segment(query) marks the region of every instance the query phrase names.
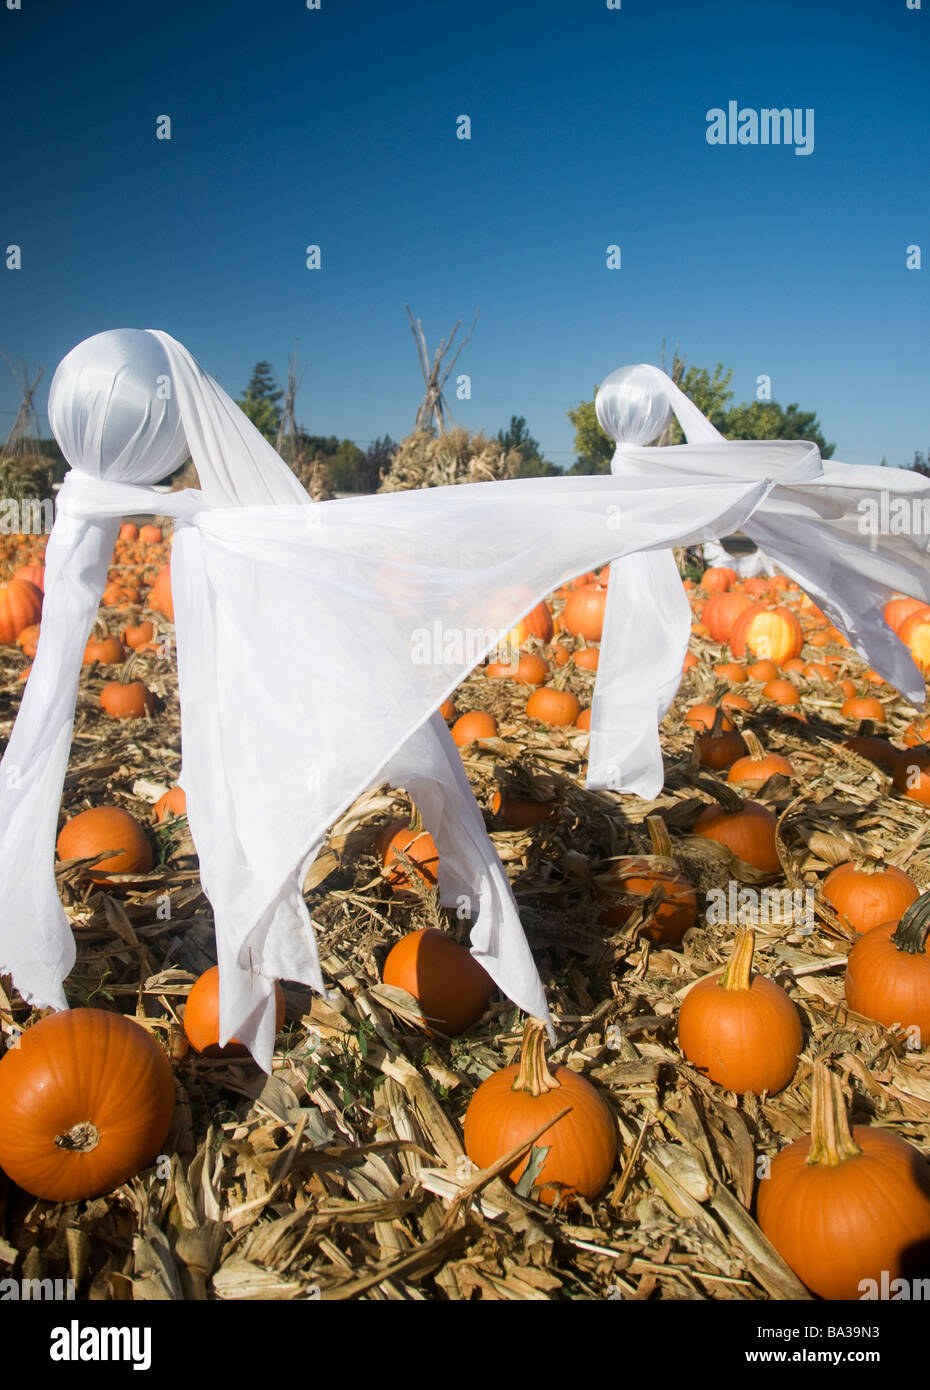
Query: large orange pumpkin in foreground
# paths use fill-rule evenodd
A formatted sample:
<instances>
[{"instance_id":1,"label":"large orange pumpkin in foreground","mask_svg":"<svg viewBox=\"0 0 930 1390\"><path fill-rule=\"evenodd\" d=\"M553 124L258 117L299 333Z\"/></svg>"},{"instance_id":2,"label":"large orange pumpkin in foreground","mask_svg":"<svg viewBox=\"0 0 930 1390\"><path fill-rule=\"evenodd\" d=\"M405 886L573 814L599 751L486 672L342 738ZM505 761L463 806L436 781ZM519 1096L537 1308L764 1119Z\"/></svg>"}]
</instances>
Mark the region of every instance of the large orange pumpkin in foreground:
<instances>
[{"instance_id":1,"label":"large orange pumpkin in foreground","mask_svg":"<svg viewBox=\"0 0 930 1390\"><path fill-rule=\"evenodd\" d=\"M154 859L152 848L141 825L130 813L119 807L104 806L90 809L75 816L61 830L57 842L58 854L62 860L93 857L106 851L111 852L88 872L93 881L105 882L108 874L146 873L153 867Z\"/></svg>"},{"instance_id":2,"label":"large orange pumpkin in foreground","mask_svg":"<svg viewBox=\"0 0 930 1390\"><path fill-rule=\"evenodd\" d=\"M850 1126L839 1080L820 1062L813 1064L811 1136L793 1142L773 1159L769 1175L759 1182L756 1219L765 1235L812 1292L827 1300L857 1300L870 1291L865 1280L875 1281L877 1298L884 1272L887 1279L925 1277L930 1269L930 1167L920 1152L892 1132L871 1126Z\"/></svg>"},{"instance_id":3,"label":"large orange pumpkin in foreground","mask_svg":"<svg viewBox=\"0 0 930 1390\"><path fill-rule=\"evenodd\" d=\"M162 1049L144 1028L119 1014L85 1008L52 1014L24 1032L18 1046L8 1051L0 1062L0 1168L31 1195L59 1202L73 1202L107 1193L136 1175L157 1156L168 1135L173 1117L175 1094L172 1070Z\"/></svg>"},{"instance_id":4,"label":"large orange pumpkin in foreground","mask_svg":"<svg viewBox=\"0 0 930 1390\"><path fill-rule=\"evenodd\" d=\"M188 996L183 1019L183 1025L190 1044L200 1054L214 1058L239 1058L249 1056L248 1051L234 1036L225 1047L219 1047L219 966L213 966L198 978ZM282 1027L285 1018L286 1002L281 986L275 982L276 1015L276 1033Z\"/></svg>"},{"instance_id":5,"label":"large orange pumpkin in foreground","mask_svg":"<svg viewBox=\"0 0 930 1390\"><path fill-rule=\"evenodd\" d=\"M574 1193L594 1199L606 1184L616 1158L616 1127L608 1106L596 1088L574 1071L560 1065L551 1073L545 1059L545 1024L531 1018L525 1027L521 1062L504 1068L483 1081L472 1098L464 1120L464 1140L467 1156L480 1168L488 1168L566 1108L570 1111L544 1131L533 1147L548 1150L532 1191L546 1205L556 1205ZM527 1154L506 1174L512 1182L518 1182L529 1162Z\"/></svg>"},{"instance_id":6,"label":"large orange pumpkin in foreground","mask_svg":"<svg viewBox=\"0 0 930 1390\"><path fill-rule=\"evenodd\" d=\"M463 1032L482 1016L494 991L494 982L470 951L444 932L431 928L409 933L396 943L386 959L383 971L383 983L403 989L416 998L425 1017L443 1034L455 1036Z\"/></svg>"}]
</instances>

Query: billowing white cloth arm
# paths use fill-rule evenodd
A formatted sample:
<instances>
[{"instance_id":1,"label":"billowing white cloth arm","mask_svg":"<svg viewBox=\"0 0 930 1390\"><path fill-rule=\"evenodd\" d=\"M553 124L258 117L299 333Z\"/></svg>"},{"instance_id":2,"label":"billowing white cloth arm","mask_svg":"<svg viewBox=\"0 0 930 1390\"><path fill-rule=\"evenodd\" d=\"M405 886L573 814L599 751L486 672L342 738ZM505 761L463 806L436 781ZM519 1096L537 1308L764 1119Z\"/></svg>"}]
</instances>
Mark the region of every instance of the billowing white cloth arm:
<instances>
[{"instance_id":1,"label":"billowing white cloth arm","mask_svg":"<svg viewBox=\"0 0 930 1390\"><path fill-rule=\"evenodd\" d=\"M671 550L630 555L611 563L604 627L592 710L587 787L627 791L651 799L660 793L664 778L658 726L672 704L680 682L691 629L691 609Z\"/></svg>"}]
</instances>

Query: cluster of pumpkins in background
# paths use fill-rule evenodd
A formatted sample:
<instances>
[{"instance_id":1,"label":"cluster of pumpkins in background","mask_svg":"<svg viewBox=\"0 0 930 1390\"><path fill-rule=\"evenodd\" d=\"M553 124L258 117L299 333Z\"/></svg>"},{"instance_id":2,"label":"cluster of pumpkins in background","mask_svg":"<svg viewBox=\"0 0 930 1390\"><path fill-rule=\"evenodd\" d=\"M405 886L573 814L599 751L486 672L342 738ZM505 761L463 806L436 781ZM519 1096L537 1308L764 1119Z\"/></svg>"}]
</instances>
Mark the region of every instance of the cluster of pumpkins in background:
<instances>
[{"instance_id":1,"label":"cluster of pumpkins in background","mask_svg":"<svg viewBox=\"0 0 930 1390\"><path fill-rule=\"evenodd\" d=\"M0 1061L0 1167L27 1191L54 1201L72 1201L109 1191L152 1161L169 1133L175 1100L171 1067L158 1041L140 1024L104 1010L78 1009L48 1017L26 1030ZM884 1129L849 1125L838 1079L818 1064L813 1069L812 1135L779 1153L758 1190L760 1227L812 1290L827 1298L855 1297L861 1278L902 1268L907 1250L930 1240L930 1169L916 1149ZM767 876L779 873L774 814L751 796L773 773L794 776L789 760L766 752L751 731L740 734L727 710L753 710L743 686L804 720L802 690L842 683L843 657L803 658L802 649L847 645L821 612L783 576L739 583L733 571L710 569L690 592L697 634L728 645L733 659L713 668L727 690L713 703L694 705L683 717L697 733L700 763L728 779L709 785L718 804L705 807L691 833L719 841ZM520 1061L488 1077L476 1090L464 1118L465 1151L480 1169L496 1165L518 1183L538 1145L535 1196L552 1206L601 1194L617 1159L617 1126L599 1089L568 1067L549 1067L541 1021L526 1024ZM871 859L833 869L822 891L860 937L849 953L846 988L850 1008L870 1019L917 1027L930 1038L930 904L904 872ZM730 1091L774 1094L792 1081L804 1043L799 1012L784 989L752 970L754 934L740 928L726 969L697 983L684 997L677 1026L682 1053L712 1081ZM560 613L543 602L514 629L504 651L483 667L486 679L516 680L528 689L526 717L550 726L589 727L590 712L565 685L570 666L596 671L604 618L608 570L582 576L559 592ZM132 651L160 651L156 625L139 610L144 598L155 615L173 621L168 546L157 527L122 527L103 607L126 616L118 639L102 629L87 642L87 663L127 664L102 708L117 718L151 717L155 699L142 682L130 681ZM491 979L466 948L441 931L426 929L406 934L388 954L382 979L417 999L428 1031L456 1037L479 1021L495 992ZM659 905L644 935L673 947L698 920L698 895L675 864L667 829L655 815L648 820L654 856L618 859L596 893L603 924L618 926L636 910L623 895L660 893ZM114 874L147 873L155 863L145 828L122 807L98 806L77 814L60 831L60 859L95 859L86 877L102 885ZM17 643L31 659L39 637L43 583L40 542L24 537L2 559L19 561L13 577L0 587L0 642ZM410 824L388 823L375 845L390 890L401 896L437 883L438 853L415 810ZM895 774L895 785L907 797L930 802L930 725L914 722L902 750L868 733L849 734L849 746ZM237 1040L219 1050L217 968L199 978L188 997L183 1024L192 1048L207 1056L242 1057ZM930 607L904 597L893 600L886 615L925 672L930 666ZM525 830L553 814L555 804L498 793L491 807L495 825ZM442 709L459 747L498 736L494 715L477 709L460 715L449 700ZM848 719L885 722L881 701L849 683L841 713ZM154 807L159 820L185 813L183 791L173 787ZM279 1027L284 1018L284 997L278 986Z\"/></svg>"}]
</instances>

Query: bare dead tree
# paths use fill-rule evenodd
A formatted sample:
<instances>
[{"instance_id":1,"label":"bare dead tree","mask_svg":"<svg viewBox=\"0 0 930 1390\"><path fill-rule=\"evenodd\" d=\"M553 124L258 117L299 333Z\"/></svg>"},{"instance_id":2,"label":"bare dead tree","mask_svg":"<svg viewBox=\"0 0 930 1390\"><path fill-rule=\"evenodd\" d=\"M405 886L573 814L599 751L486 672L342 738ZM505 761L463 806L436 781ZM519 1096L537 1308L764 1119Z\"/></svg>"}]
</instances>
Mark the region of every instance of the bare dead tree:
<instances>
[{"instance_id":1,"label":"bare dead tree","mask_svg":"<svg viewBox=\"0 0 930 1390\"><path fill-rule=\"evenodd\" d=\"M661 354L661 369L669 375L675 384L680 386L685 370L686 364L685 359L679 355L680 341L676 342L675 349L673 355L671 371L667 373L666 364L666 342L663 338ZM656 447L672 444L674 437L675 416L670 414L669 421L654 443Z\"/></svg>"},{"instance_id":2,"label":"bare dead tree","mask_svg":"<svg viewBox=\"0 0 930 1390\"><path fill-rule=\"evenodd\" d=\"M40 451L39 445L40 433L38 419L32 398L44 373L44 368L40 366L30 386L27 365L23 363L18 373L4 353L4 359L15 377L22 380L23 396L15 421L7 437L3 453L15 456L37 456Z\"/></svg>"},{"instance_id":3,"label":"bare dead tree","mask_svg":"<svg viewBox=\"0 0 930 1390\"><path fill-rule=\"evenodd\" d=\"M300 373L299 379L297 374L298 358L298 346L295 341L289 359L287 386L284 390L284 398L275 447L277 452L295 469L298 461L298 446L295 410L296 395L305 374L306 368Z\"/></svg>"},{"instance_id":4,"label":"bare dead tree","mask_svg":"<svg viewBox=\"0 0 930 1390\"><path fill-rule=\"evenodd\" d=\"M451 349L456 334L461 324L461 320L457 321L448 339L442 339L430 363L426 340L419 317L415 322L408 304L406 307L426 388L425 396L418 410L414 428L415 432L444 434L453 424L451 413L443 393L444 386L452 372L462 350L473 334L480 311L476 311L471 327L449 363L443 368L443 360Z\"/></svg>"}]
</instances>

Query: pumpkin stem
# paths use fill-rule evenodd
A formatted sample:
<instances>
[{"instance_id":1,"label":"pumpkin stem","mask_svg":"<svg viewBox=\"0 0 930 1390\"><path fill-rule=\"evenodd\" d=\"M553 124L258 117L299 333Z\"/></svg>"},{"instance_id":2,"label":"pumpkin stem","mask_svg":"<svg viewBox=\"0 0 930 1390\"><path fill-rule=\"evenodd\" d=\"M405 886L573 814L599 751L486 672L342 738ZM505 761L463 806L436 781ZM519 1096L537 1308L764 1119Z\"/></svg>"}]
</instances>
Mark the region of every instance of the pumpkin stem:
<instances>
[{"instance_id":1,"label":"pumpkin stem","mask_svg":"<svg viewBox=\"0 0 930 1390\"><path fill-rule=\"evenodd\" d=\"M881 846L869 847L863 855L853 861L857 870L869 875L887 874L887 866L883 861L884 850Z\"/></svg>"},{"instance_id":2,"label":"pumpkin stem","mask_svg":"<svg viewBox=\"0 0 930 1390\"><path fill-rule=\"evenodd\" d=\"M646 817L646 824L649 834L654 856L670 859L674 859L670 836L666 825L661 816L653 814Z\"/></svg>"},{"instance_id":3,"label":"pumpkin stem","mask_svg":"<svg viewBox=\"0 0 930 1390\"><path fill-rule=\"evenodd\" d=\"M57 1135L54 1140L55 1146L60 1149L74 1152L87 1153L95 1150L100 1141L100 1135L95 1125L90 1121L84 1121Z\"/></svg>"},{"instance_id":4,"label":"pumpkin stem","mask_svg":"<svg viewBox=\"0 0 930 1390\"><path fill-rule=\"evenodd\" d=\"M754 932L748 928L741 928L736 935L732 953L719 981L719 986L729 991L750 990L751 971L754 948Z\"/></svg>"},{"instance_id":5,"label":"pumpkin stem","mask_svg":"<svg viewBox=\"0 0 930 1390\"><path fill-rule=\"evenodd\" d=\"M742 736L747 746L752 761L756 762L763 761L767 755L760 741L755 733L751 730L747 729L742 729Z\"/></svg>"},{"instance_id":6,"label":"pumpkin stem","mask_svg":"<svg viewBox=\"0 0 930 1390\"><path fill-rule=\"evenodd\" d=\"M853 1139L840 1080L822 1062L814 1063L812 1075L811 1126L811 1143L806 1162L812 1164L835 1167L848 1159L861 1155L862 1151Z\"/></svg>"},{"instance_id":7,"label":"pumpkin stem","mask_svg":"<svg viewBox=\"0 0 930 1390\"><path fill-rule=\"evenodd\" d=\"M535 1098L548 1091L559 1088L561 1084L551 1073L547 1064L545 1052L546 1024L542 1021L532 1017L527 1020L524 1030L520 1066L518 1074L511 1088L514 1091L526 1091Z\"/></svg>"},{"instance_id":8,"label":"pumpkin stem","mask_svg":"<svg viewBox=\"0 0 930 1390\"><path fill-rule=\"evenodd\" d=\"M560 692L564 691L571 674L571 670L573 663L569 660L564 663L556 672L552 678L547 684L547 688L554 689Z\"/></svg>"},{"instance_id":9,"label":"pumpkin stem","mask_svg":"<svg viewBox=\"0 0 930 1390\"><path fill-rule=\"evenodd\" d=\"M925 953L927 937L930 932L930 893L924 893L905 911L891 940L898 950L904 953L916 955Z\"/></svg>"},{"instance_id":10,"label":"pumpkin stem","mask_svg":"<svg viewBox=\"0 0 930 1390\"><path fill-rule=\"evenodd\" d=\"M417 806L411 803L411 815L409 829L418 834L423 832L424 828L421 815Z\"/></svg>"}]
</instances>

